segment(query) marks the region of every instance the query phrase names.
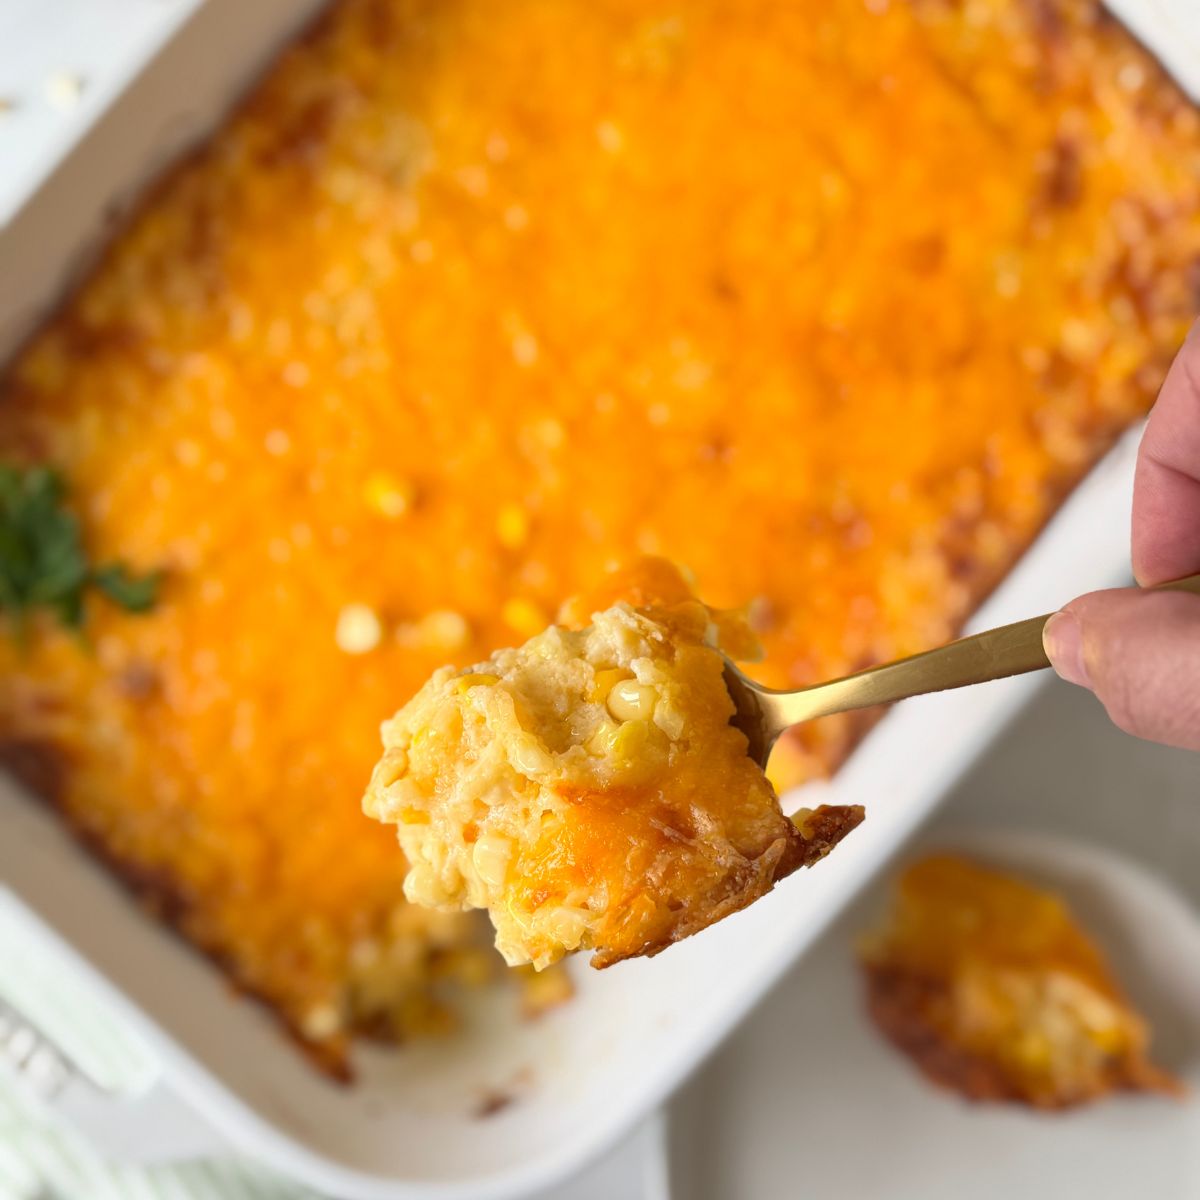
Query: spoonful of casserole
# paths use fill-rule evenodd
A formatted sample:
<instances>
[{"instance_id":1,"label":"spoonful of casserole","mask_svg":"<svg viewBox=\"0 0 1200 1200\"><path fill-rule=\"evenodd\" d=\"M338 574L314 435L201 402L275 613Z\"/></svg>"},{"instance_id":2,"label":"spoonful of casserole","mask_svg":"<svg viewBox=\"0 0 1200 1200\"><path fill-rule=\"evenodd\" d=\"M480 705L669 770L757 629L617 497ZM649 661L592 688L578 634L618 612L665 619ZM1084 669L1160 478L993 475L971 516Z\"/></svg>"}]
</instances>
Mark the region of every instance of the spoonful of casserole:
<instances>
[{"instance_id":1,"label":"spoonful of casserole","mask_svg":"<svg viewBox=\"0 0 1200 1200\"><path fill-rule=\"evenodd\" d=\"M367 814L395 826L409 866L404 892L414 903L442 909L486 908L496 929L496 946L508 963L545 967L572 951L590 949L595 967L658 951L749 905L798 868L815 864L863 819L860 806L826 806L787 817L742 731L731 723L736 708L724 681L727 661L756 657L758 646L744 618L702 605L677 569L663 560L646 560L608 579L600 593L568 603L559 624L464 671L445 666L382 728L384 749L363 801Z\"/></svg>"}]
</instances>

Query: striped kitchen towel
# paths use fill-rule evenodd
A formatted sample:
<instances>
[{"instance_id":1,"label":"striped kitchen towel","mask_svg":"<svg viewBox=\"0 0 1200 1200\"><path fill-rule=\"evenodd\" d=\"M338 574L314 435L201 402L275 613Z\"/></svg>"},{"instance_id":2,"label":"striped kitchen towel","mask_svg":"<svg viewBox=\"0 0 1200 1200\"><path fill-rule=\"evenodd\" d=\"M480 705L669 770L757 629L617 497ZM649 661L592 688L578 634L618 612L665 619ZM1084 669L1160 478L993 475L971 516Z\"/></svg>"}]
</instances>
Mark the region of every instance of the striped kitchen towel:
<instances>
[{"instance_id":1,"label":"striped kitchen towel","mask_svg":"<svg viewBox=\"0 0 1200 1200\"><path fill-rule=\"evenodd\" d=\"M134 1166L106 1159L102 1149L65 1124L32 1095L28 1083L5 1063L0 1068L0 1200L316 1200L312 1193L287 1182L257 1166L234 1158L152 1166ZM64 1051L91 1079L119 1091L136 1091L153 1077L154 1065L146 1050L88 996L80 994L78 980L40 946L28 927L14 918L12 907L0 903L0 998L33 1023L40 1033ZM20 1058L19 1034L0 1028L0 1062L6 1046Z\"/></svg>"}]
</instances>

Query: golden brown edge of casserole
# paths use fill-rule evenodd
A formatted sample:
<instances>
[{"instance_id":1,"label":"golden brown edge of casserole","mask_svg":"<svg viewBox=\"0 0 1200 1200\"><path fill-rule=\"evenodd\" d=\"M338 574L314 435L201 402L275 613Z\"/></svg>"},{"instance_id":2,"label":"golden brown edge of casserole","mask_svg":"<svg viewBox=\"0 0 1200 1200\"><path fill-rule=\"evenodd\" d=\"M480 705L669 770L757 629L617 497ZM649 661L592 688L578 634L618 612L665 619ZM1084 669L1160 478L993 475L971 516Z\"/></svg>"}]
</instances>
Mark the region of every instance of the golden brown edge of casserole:
<instances>
[{"instance_id":1,"label":"golden brown edge of casserole","mask_svg":"<svg viewBox=\"0 0 1200 1200\"><path fill-rule=\"evenodd\" d=\"M217 948L198 939L186 924L190 906L186 893L170 875L119 856L63 804L62 797L70 767L70 755L63 747L46 739L0 738L0 768L51 809L74 840L110 873L144 911L178 934L182 944L206 957L221 973L236 993L260 1003L281 1025L288 1036L323 1074L341 1084L352 1083L354 1074L348 1059L348 1038L341 1034L321 1042L309 1039L277 1003L246 982L238 973L235 964ZM378 1031L364 1028L354 1031L367 1038Z\"/></svg>"},{"instance_id":2,"label":"golden brown edge of casserole","mask_svg":"<svg viewBox=\"0 0 1200 1200\"><path fill-rule=\"evenodd\" d=\"M621 951L609 949L596 950L589 962L592 967L602 969L633 957L653 957L674 944L745 908L771 891L776 884L799 869L816 864L864 820L865 810L861 805L839 806L822 805L806 819L807 835L797 830L794 837L780 838L733 879L729 893L717 903L694 915L681 919L661 940Z\"/></svg>"},{"instance_id":3,"label":"golden brown edge of casserole","mask_svg":"<svg viewBox=\"0 0 1200 1200\"><path fill-rule=\"evenodd\" d=\"M47 738L0 737L0 766L31 795L49 807L83 850L104 866L145 911L176 933L184 944L212 962L236 992L261 1004L279 1023L287 1035L322 1073L339 1083L350 1084L355 1076L348 1059L349 1039L344 1033L320 1042L307 1037L281 1005L239 976L235 965L219 948L198 938L186 925L190 904L185 891L168 874L121 857L67 809L62 800L71 766L69 749ZM336 21L337 0L325 0L325 6L288 38L219 111L210 128L134 189L133 199L126 205L117 204L104 212L93 243L86 243L62 281L60 295L0 362L0 393L3 389L10 368L48 325L70 320L70 305L76 294L104 269L115 243L169 189L177 177L212 155L213 141L237 114L253 103L260 88L289 53L321 38ZM379 1036L377 1028L355 1028L358 1037Z\"/></svg>"}]
</instances>

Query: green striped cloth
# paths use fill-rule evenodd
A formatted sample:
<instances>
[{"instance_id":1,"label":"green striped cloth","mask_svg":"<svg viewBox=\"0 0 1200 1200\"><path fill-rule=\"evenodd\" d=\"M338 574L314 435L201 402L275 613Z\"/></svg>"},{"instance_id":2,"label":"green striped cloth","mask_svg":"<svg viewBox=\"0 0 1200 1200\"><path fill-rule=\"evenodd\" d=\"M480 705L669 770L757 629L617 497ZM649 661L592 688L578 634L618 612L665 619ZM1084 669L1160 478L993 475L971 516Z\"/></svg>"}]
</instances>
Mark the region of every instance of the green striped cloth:
<instances>
[{"instance_id":1,"label":"green striped cloth","mask_svg":"<svg viewBox=\"0 0 1200 1200\"><path fill-rule=\"evenodd\" d=\"M106 1160L85 1138L48 1115L7 1070L0 1070L0 1200L316 1200L312 1193L288 1183L258 1167L232 1158L167 1166L132 1166ZM0 995L21 1013L36 1015L37 1027L101 1084L123 1090L135 1090L153 1075L153 1064L144 1048L111 1018L79 994L78 980L16 919L9 905L0 906Z\"/></svg>"}]
</instances>

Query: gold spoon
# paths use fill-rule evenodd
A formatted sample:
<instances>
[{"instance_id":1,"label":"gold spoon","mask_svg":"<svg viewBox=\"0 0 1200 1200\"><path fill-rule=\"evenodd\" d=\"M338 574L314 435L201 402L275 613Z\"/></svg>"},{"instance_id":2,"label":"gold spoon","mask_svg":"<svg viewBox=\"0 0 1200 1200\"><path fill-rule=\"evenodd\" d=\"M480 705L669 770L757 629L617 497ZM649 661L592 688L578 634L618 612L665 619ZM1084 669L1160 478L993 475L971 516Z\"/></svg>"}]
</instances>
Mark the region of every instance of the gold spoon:
<instances>
[{"instance_id":1,"label":"gold spoon","mask_svg":"<svg viewBox=\"0 0 1200 1200\"><path fill-rule=\"evenodd\" d=\"M787 727L824 716L870 707L912 697L1026 673L1051 666L1043 648L1042 633L1051 613L976 634L910 657L866 669L852 675L794 691L776 691L751 680L729 661L725 667L725 681L736 708L731 722L748 737L748 754L764 768L774 742ZM1156 590L1177 590L1200 594L1200 574L1161 585Z\"/></svg>"}]
</instances>

